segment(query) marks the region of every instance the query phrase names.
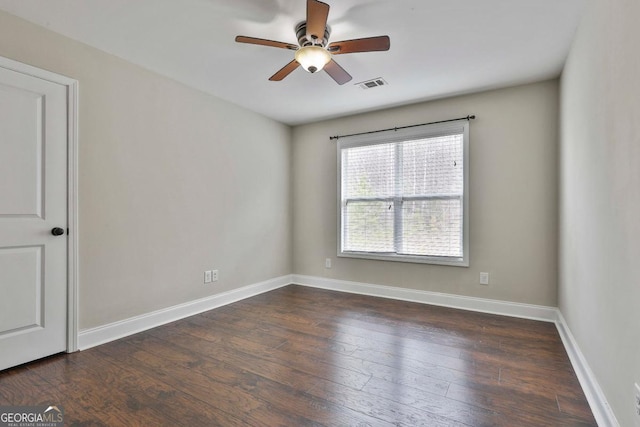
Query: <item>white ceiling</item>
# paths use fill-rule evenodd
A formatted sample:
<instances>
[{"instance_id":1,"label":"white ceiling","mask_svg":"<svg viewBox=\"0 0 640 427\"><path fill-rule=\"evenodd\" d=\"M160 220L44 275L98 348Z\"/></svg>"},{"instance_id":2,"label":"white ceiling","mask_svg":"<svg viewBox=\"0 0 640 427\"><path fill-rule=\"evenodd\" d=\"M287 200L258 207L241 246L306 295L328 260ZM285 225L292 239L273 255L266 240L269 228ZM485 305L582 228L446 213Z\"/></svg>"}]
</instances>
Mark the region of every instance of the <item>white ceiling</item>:
<instances>
[{"instance_id":1,"label":"white ceiling","mask_svg":"<svg viewBox=\"0 0 640 427\"><path fill-rule=\"evenodd\" d=\"M334 57L353 77L352 81L340 87L326 73L310 74L299 68L281 82L272 82L267 79L293 58L293 52L283 49L234 43L235 35L245 35L297 44L293 26L305 19L306 0L0 0L1 9L191 86L285 123L292 125L398 105L557 77L561 71L586 0L326 0L331 6L328 22L332 30L330 41L385 35L391 38L391 51L342 55ZM355 83L377 77L383 77L390 85L367 90L360 89Z\"/></svg>"}]
</instances>

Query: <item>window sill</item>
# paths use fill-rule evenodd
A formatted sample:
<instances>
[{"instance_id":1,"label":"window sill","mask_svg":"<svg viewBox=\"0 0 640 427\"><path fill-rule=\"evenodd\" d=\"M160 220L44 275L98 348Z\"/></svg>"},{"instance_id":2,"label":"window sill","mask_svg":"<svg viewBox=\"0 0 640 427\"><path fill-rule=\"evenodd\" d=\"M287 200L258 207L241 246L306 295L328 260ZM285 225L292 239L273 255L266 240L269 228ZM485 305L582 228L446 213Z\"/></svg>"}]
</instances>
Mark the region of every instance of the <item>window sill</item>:
<instances>
[{"instance_id":1,"label":"window sill","mask_svg":"<svg viewBox=\"0 0 640 427\"><path fill-rule=\"evenodd\" d=\"M379 254L364 252L338 252L337 257L376 260L413 263L439 265L462 267L469 267L469 263L468 259L453 257L414 256L407 255L387 254Z\"/></svg>"}]
</instances>

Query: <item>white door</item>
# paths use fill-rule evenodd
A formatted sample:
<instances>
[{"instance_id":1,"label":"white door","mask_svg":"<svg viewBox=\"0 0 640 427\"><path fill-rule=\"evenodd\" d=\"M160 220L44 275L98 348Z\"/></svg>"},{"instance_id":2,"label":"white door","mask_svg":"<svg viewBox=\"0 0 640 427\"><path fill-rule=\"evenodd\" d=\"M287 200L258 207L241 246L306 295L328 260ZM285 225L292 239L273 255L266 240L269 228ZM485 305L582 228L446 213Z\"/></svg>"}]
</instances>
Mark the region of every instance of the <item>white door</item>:
<instances>
[{"instance_id":1,"label":"white door","mask_svg":"<svg viewBox=\"0 0 640 427\"><path fill-rule=\"evenodd\" d=\"M0 67L0 370L67 350L67 99L67 86ZM54 236L52 230L57 227L65 231L62 235Z\"/></svg>"}]
</instances>

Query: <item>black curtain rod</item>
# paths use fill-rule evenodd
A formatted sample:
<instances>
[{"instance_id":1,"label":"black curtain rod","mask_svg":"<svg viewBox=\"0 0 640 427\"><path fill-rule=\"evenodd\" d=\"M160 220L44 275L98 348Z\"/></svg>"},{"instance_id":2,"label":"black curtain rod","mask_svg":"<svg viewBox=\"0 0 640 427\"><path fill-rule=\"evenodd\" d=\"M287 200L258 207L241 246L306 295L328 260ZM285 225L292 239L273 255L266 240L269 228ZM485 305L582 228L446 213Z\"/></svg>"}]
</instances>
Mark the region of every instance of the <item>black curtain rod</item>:
<instances>
[{"instance_id":1,"label":"black curtain rod","mask_svg":"<svg viewBox=\"0 0 640 427\"><path fill-rule=\"evenodd\" d=\"M425 123L385 129L372 131L357 133L345 135L332 136L328 139L333 140L337 140L340 138L363 135L371 134L388 131L396 131L402 129L410 128L429 125L456 121L465 120L469 121L474 119L477 117L474 115L467 115L469 116L459 118Z\"/></svg>"}]
</instances>

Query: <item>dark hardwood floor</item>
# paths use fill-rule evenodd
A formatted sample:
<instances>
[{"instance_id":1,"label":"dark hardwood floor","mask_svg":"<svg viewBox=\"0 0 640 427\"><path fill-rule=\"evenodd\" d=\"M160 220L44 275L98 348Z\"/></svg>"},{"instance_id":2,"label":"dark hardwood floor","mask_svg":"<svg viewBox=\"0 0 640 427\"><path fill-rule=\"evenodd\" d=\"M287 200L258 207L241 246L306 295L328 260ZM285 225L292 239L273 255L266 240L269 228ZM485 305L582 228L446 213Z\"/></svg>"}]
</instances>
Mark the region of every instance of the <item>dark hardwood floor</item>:
<instances>
[{"instance_id":1,"label":"dark hardwood floor","mask_svg":"<svg viewBox=\"0 0 640 427\"><path fill-rule=\"evenodd\" d=\"M65 411L65 425L150 426L323 426L596 426L595 421L553 324L294 286L286 287L82 352L55 356L0 373L0 405L60 405Z\"/></svg>"}]
</instances>

